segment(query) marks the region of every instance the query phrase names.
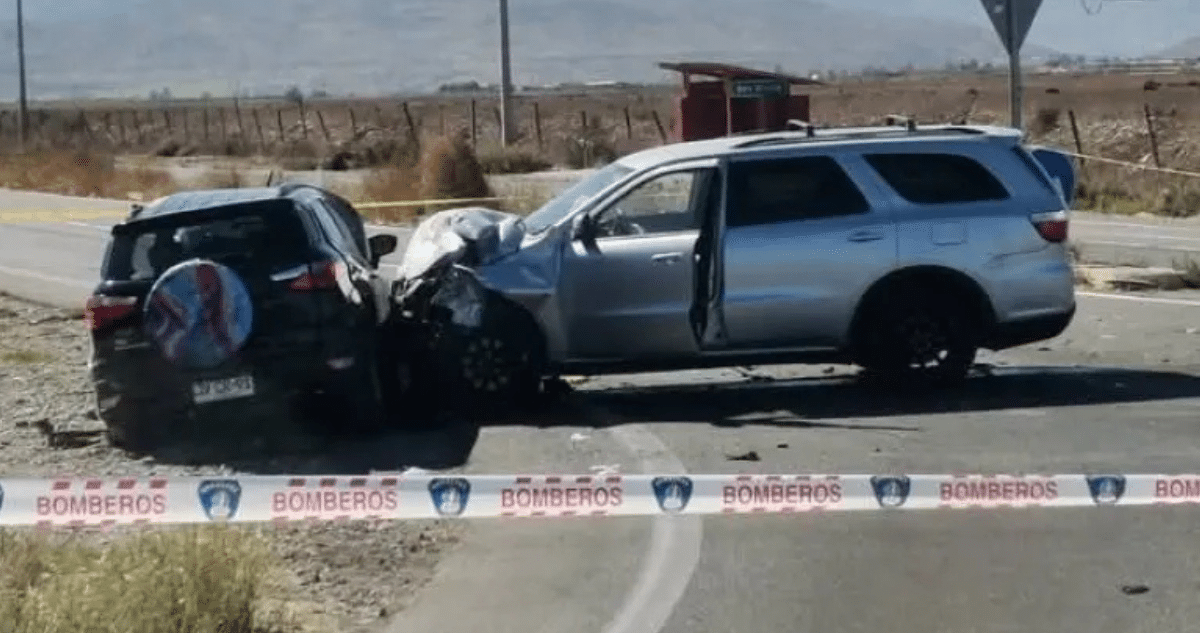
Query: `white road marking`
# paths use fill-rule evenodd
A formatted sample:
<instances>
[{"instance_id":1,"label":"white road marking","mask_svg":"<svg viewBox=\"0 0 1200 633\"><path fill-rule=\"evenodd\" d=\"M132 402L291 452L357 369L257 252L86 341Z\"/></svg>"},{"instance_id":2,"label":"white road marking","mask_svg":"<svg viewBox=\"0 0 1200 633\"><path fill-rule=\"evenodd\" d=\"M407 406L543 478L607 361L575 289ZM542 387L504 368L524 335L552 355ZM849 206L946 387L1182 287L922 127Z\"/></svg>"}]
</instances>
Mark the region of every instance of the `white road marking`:
<instances>
[{"instance_id":1,"label":"white road marking","mask_svg":"<svg viewBox=\"0 0 1200 633\"><path fill-rule=\"evenodd\" d=\"M1083 292L1075 292L1079 296L1083 296L1095 298L1120 300L1173 305L1200 307L1200 300L1171 299L1165 298L1103 293Z\"/></svg>"},{"instance_id":2,"label":"white road marking","mask_svg":"<svg viewBox=\"0 0 1200 633\"><path fill-rule=\"evenodd\" d=\"M604 629L604 633L658 633L672 614L676 604L682 597L698 564L701 552L702 520L696 516L663 515L654 519L649 547L637 580L617 613ZM611 430L615 439L640 458L643 470L648 473L687 474L683 465L658 437L640 425L623 425Z\"/></svg>"},{"instance_id":3,"label":"white road marking","mask_svg":"<svg viewBox=\"0 0 1200 633\"><path fill-rule=\"evenodd\" d=\"M15 268L0 265L0 273L37 279L54 283L69 285L69 286L86 288L90 290L94 285L77 279L56 276L25 269Z\"/></svg>"}]
</instances>

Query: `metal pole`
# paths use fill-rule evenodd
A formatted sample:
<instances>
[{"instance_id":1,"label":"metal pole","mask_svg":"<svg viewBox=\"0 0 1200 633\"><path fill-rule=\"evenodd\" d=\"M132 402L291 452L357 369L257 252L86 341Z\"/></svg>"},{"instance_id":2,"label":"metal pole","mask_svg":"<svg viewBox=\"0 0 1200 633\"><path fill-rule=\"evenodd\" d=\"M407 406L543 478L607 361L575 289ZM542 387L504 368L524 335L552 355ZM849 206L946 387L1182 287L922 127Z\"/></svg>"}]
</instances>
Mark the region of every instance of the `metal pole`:
<instances>
[{"instance_id":1,"label":"metal pole","mask_svg":"<svg viewBox=\"0 0 1200 633\"><path fill-rule=\"evenodd\" d=\"M28 110L27 101L23 19L23 13L22 0L16 0L17 22L18 71L19 77L19 97L18 130L19 141L22 148L26 145L28 132Z\"/></svg>"},{"instance_id":2,"label":"metal pole","mask_svg":"<svg viewBox=\"0 0 1200 633\"><path fill-rule=\"evenodd\" d=\"M512 112L511 94L512 90L511 79L508 8L508 0L499 0L501 38L500 42L501 54L501 84L500 91L501 135L502 145L507 148L513 141Z\"/></svg>"},{"instance_id":3,"label":"metal pole","mask_svg":"<svg viewBox=\"0 0 1200 633\"><path fill-rule=\"evenodd\" d=\"M1022 84L1020 47L1017 41L1017 23L1015 13L1015 0L1007 0L1005 6L1009 47L1010 114L1011 126L1018 129L1023 129L1022 112Z\"/></svg>"}]
</instances>

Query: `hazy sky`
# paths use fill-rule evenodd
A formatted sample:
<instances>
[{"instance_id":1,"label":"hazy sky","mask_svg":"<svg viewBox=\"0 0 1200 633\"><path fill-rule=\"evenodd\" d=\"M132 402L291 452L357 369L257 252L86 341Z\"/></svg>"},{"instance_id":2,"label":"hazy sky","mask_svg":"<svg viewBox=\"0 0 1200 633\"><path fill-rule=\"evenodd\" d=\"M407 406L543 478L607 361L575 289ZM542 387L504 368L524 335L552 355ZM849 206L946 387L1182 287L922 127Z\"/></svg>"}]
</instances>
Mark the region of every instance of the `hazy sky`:
<instances>
[{"instance_id":1,"label":"hazy sky","mask_svg":"<svg viewBox=\"0 0 1200 633\"><path fill-rule=\"evenodd\" d=\"M1070 53L1131 56L1147 55L1191 37L1200 36L1200 0L1043 0L1041 9L1027 40ZM944 18L991 28L979 0L824 0L827 4L849 8L866 9L902 15ZM160 0L23 0L27 19L44 23L65 20L88 20L96 17L134 11L144 14L154 12ZM495 0L445 0L445 10L476 11L495 4ZM0 24L12 20L15 13L13 0L0 0ZM757 0L735 0L751 12ZM406 4L405 0L378 0L383 3ZM510 5L516 7L523 0L510 0ZM589 0L561 0L565 3Z\"/></svg>"}]
</instances>

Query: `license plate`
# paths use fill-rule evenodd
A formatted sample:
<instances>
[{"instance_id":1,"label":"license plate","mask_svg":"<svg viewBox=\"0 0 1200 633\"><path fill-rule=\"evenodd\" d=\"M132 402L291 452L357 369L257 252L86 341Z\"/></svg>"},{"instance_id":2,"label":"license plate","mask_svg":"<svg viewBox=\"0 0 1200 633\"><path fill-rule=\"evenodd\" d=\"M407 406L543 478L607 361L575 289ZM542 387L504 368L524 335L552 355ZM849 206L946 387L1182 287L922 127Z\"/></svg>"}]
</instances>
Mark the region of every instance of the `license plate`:
<instances>
[{"instance_id":1,"label":"license plate","mask_svg":"<svg viewBox=\"0 0 1200 633\"><path fill-rule=\"evenodd\" d=\"M246 397L254 395L255 389L253 375L243 375L234 377L210 380L197 381L193 383L192 390L195 403L201 404Z\"/></svg>"}]
</instances>

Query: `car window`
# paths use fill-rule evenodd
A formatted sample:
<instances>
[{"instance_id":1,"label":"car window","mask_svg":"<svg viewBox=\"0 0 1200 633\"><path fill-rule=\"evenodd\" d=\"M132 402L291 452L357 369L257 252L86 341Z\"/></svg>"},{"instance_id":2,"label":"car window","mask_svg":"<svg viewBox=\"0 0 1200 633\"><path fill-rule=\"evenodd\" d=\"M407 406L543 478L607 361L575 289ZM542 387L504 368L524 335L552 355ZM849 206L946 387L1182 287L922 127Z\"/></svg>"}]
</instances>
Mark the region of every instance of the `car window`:
<instances>
[{"instance_id":1,"label":"car window","mask_svg":"<svg viewBox=\"0 0 1200 633\"><path fill-rule=\"evenodd\" d=\"M338 216L336 212L332 210L319 200L312 200L308 202L321 225L322 230L332 245L340 251L352 257L362 264L366 265L365 256L360 250L352 232Z\"/></svg>"},{"instance_id":2,"label":"car window","mask_svg":"<svg viewBox=\"0 0 1200 633\"><path fill-rule=\"evenodd\" d=\"M778 223L865 213L869 210L869 203L857 186L834 159L826 156L807 156L736 163L731 165L729 182L730 198L726 223L731 227Z\"/></svg>"},{"instance_id":3,"label":"car window","mask_svg":"<svg viewBox=\"0 0 1200 633\"><path fill-rule=\"evenodd\" d=\"M886 154L868 154L863 157L898 194L910 202L921 204L959 203L1009 199L1009 193L1001 182L985 167L971 158L962 155L938 153L890 153Z\"/></svg>"},{"instance_id":4,"label":"car window","mask_svg":"<svg viewBox=\"0 0 1200 633\"><path fill-rule=\"evenodd\" d=\"M355 209L339 197L331 195L321 196L322 202L335 213L338 218L350 231L355 243L365 257L369 252L369 248L365 234L365 227L361 217Z\"/></svg>"},{"instance_id":5,"label":"car window","mask_svg":"<svg viewBox=\"0 0 1200 633\"><path fill-rule=\"evenodd\" d=\"M698 230L700 224L697 207L693 203L699 186L703 181L702 175L710 170L689 170L665 174L651 179L639 185L605 208L597 217L597 237L619 237L646 234L657 234L693 230Z\"/></svg>"},{"instance_id":6,"label":"car window","mask_svg":"<svg viewBox=\"0 0 1200 633\"><path fill-rule=\"evenodd\" d=\"M241 269L276 270L303 262L307 258L308 240L302 225L294 213L277 208L271 210L249 211L236 217L198 222L188 222L185 214L179 222L115 236L109 248L109 255L103 268L105 279L117 281L153 280L175 264L194 258L206 258Z\"/></svg>"}]
</instances>

